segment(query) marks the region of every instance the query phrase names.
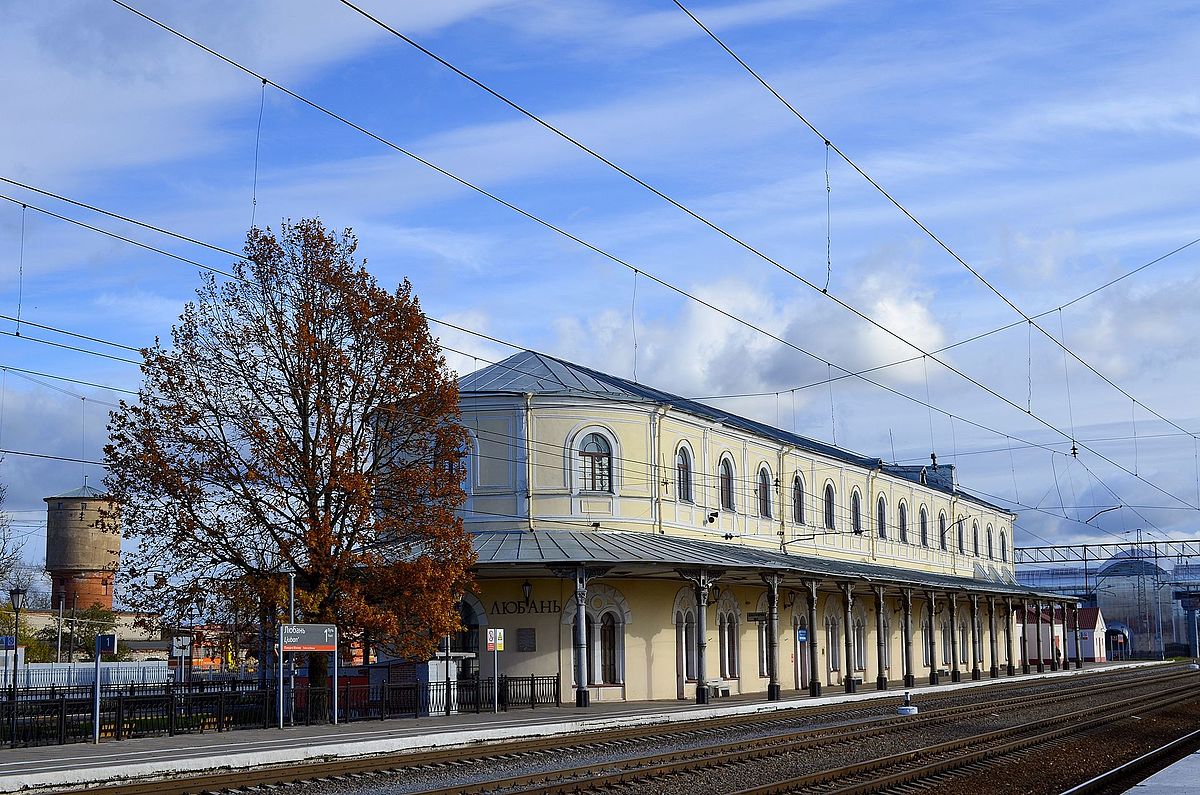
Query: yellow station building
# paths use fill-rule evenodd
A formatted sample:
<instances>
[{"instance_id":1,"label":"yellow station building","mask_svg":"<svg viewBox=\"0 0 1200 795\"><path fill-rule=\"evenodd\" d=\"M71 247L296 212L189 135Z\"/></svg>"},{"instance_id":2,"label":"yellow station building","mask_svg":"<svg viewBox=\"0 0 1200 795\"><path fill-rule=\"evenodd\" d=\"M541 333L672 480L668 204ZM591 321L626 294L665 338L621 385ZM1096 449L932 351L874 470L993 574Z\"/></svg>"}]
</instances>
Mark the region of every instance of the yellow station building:
<instances>
[{"instance_id":1,"label":"yellow station building","mask_svg":"<svg viewBox=\"0 0 1200 795\"><path fill-rule=\"evenodd\" d=\"M853 691L864 682L874 687L1009 673L1024 660L1014 659L1013 612L1036 594L1017 584L1013 567L1013 513L958 489L952 465L896 466L726 412L720 409L541 354L523 352L460 379L461 419L473 434L463 516L478 555L476 593L464 597L462 611L468 632L504 629L505 649L495 656L502 676L559 676L562 699L585 705L592 701L708 698L728 693L762 693L770 699L792 690L819 694L822 686ZM493 675L493 655L483 653L475 663L481 676Z\"/></svg>"}]
</instances>

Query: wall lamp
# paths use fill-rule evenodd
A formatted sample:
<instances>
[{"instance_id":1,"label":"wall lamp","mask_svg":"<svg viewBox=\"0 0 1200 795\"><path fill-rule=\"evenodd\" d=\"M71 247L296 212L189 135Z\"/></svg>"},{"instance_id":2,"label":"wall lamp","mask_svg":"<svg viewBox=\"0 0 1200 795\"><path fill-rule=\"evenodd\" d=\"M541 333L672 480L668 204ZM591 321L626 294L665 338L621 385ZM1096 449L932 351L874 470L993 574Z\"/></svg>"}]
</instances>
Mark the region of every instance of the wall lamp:
<instances>
[{"instance_id":1,"label":"wall lamp","mask_svg":"<svg viewBox=\"0 0 1200 795\"><path fill-rule=\"evenodd\" d=\"M525 602L529 602L531 597L532 589L532 585L527 578L523 583L521 587Z\"/></svg>"},{"instance_id":2,"label":"wall lamp","mask_svg":"<svg viewBox=\"0 0 1200 795\"><path fill-rule=\"evenodd\" d=\"M789 589L786 597L785 604L785 608L790 609L795 605L797 598L797 594L795 590Z\"/></svg>"},{"instance_id":3,"label":"wall lamp","mask_svg":"<svg viewBox=\"0 0 1200 795\"><path fill-rule=\"evenodd\" d=\"M719 515L719 511L712 511L707 515L706 522L709 524L714 523Z\"/></svg>"}]
</instances>

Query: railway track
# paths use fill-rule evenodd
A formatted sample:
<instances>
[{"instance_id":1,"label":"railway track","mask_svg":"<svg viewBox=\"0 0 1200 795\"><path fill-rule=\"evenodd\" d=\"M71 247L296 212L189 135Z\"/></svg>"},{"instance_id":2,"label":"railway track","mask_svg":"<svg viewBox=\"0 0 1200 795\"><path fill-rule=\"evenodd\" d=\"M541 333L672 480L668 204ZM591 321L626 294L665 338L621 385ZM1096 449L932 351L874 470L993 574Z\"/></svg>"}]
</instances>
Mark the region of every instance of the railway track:
<instances>
[{"instance_id":1,"label":"railway track","mask_svg":"<svg viewBox=\"0 0 1200 795\"><path fill-rule=\"evenodd\" d=\"M736 765L791 753L800 748L834 747L928 725L945 724L979 712L1014 710L1033 701L1046 706L1133 688L1158 690L1171 681L1196 681L1179 667L1147 673L1098 674L1070 681L1014 682L981 690L954 691L922 699L923 714L914 718L891 715L900 698L881 699L858 705L842 704L799 708L789 712L718 718L682 724L643 726L568 737L556 737L422 753L335 760L286 769L225 772L191 778L185 781L149 781L88 789L91 794L124 795L245 791L249 788L309 782L304 790L387 791L414 793L563 792L669 777L702 767ZM537 767L534 773L501 777L488 781L479 770ZM547 769L566 756L589 756L603 760L596 764ZM447 787L395 787L400 776L409 781L436 780L453 782ZM647 746L678 745L678 750L639 757ZM722 743L722 735L750 730L755 736Z\"/></svg>"},{"instance_id":2,"label":"railway track","mask_svg":"<svg viewBox=\"0 0 1200 795\"><path fill-rule=\"evenodd\" d=\"M414 795L509 793L534 794L598 792L696 792L696 785L704 783L705 771L720 770L724 781L735 781L742 776L732 770L799 754L809 760L838 746L850 746L892 734L912 734L917 728L944 725L970 716L1023 708L1030 703L1026 694L927 711L915 717L891 717L864 723L790 732L747 740L580 766L449 786L408 791ZM856 765L834 767L758 787L739 790L747 795L805 790L843 793L842 789L829 783L866 777L867 781L889 765L909 765L926 760L929 748L879 758ZM1038 698L1038 705L1043 708L1133 688L1149 690L1146 694L1116 702L1140 706L1159 697L1165 683L1182 681L1178 672L1143 679L1135 685L1128 682L1100 683ZM994 732L974 735L934 746L939 754L937 770L930 766L929 775L954 768L951 759L956 753L964 765L989 755L968 750L974 745L994 742L1014 731L1008 727ZM1072 729L1061 730L1063 720L1073 721L1087 710L1055 714L1044 722L1059 725L1058 734L1070 733ZM1188 676L1187 683L1169 689L1176 697L1195 697L1195 676ZM845 793L874 791L876 787L868 783L865 789L846 789ZM903 774L896 782L883 782L882 786L910 781L913 777ZM716 791L728 793L739 788L717 785ZM1022 737L1032 728L1021 726Z\"/></svg>"}]
</instances>

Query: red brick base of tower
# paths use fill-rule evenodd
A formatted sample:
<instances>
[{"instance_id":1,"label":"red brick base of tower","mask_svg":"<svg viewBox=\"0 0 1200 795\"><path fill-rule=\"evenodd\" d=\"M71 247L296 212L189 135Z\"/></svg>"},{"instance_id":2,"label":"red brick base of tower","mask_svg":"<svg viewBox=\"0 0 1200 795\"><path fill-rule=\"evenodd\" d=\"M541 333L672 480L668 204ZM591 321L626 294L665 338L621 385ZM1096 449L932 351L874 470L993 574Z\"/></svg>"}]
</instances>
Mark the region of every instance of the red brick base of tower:
<instances>
[{"instance_id":1,"label":"red brick base of tower","mask_svg":"<svg viewBox=\"0 0 1200 795\"><path fill-rule=\"evenodd\" d=\"M65 609L77 608L86 609L97 604L106 610L111 610L113 605L113 572L89 572L51 573L52 589L51 608L57 610L61 602Z\"/></svg>"}]
</instances>

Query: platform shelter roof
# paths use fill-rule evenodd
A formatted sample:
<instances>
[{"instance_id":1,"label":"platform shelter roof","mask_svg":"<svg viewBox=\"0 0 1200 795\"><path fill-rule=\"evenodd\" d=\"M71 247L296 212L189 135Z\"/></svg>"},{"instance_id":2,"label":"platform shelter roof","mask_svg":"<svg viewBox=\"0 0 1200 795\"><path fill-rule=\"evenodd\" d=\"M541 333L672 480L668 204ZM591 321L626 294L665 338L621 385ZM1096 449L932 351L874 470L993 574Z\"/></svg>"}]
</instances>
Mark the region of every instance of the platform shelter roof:
<instances>
[{"instance_id":1,"label":"platform shelter roof","mask_svg":"<svg viewBox=\"0 0 1200 795\"><path fill-rule=\"evenodd\" d=\"M861 562L855 562L682 537L625 531L536 529L516 530L472 531L478 578L487 578L544 575L548 569L577 565L610 567L607 577L677 579L676 568L704 568L726 571L726 579L759 582L759 574L774 571L798 579L853 580L867 584L944 591L985 592L989 594L1025 597L1063 597L1034 591L1004 577L993 567L976 567L976 577L963 577Z\"/></svg>"}]
</instances>

